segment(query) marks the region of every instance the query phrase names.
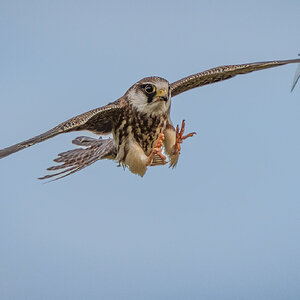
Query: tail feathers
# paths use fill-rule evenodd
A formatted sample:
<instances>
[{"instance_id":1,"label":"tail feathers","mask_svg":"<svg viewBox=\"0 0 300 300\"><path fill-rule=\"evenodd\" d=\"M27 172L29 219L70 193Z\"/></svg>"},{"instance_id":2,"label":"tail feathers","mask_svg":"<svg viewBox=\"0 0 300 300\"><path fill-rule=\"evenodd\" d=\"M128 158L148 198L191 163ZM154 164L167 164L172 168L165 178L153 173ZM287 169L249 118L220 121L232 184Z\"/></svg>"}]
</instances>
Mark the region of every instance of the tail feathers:
<instances>
[{"instance_id":1,"label":"tail feathers","mask_svg":"<svg viewBox=\"0 0 300 300\"><path fill-rule=\"evenodd\" d=\"M110 159L114 159L116 156L116 146L114 140L110 139L97 139L86 137L79 137L72 141L74 142L72 143L80 146L89 147L84 149L80 148L71 150L58 154L58 158L54 159L54 161L61 164L47 168L48 171L56 171L61 170L61 171L51 174L45 176L40 178L41 180L46 179L54 178L52 181L65 177L83 169L84 168L94 163L98 160L107 158Z\"/></svg>"},{"instance_id":2,"label":"tail feathers","mask_svg":"<svg viewBox=\"0 0 300 300\"><path fill-rule=\"evenodd\" d=\"M44 133L24 141L11 146L0 150L0 159L5 157L9 155L29 147L33 145L41 142L48 139L53 137L63 132L64 131L60 130L56 127Z\"/></svg>"}]
</instances>

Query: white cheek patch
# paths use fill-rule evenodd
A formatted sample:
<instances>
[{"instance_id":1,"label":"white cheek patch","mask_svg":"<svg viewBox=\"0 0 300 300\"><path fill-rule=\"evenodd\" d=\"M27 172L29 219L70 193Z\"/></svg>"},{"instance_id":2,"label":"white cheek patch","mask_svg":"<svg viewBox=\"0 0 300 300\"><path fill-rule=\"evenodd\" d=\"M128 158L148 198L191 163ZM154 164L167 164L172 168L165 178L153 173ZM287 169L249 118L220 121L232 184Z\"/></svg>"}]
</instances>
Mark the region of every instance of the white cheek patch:
<instances>
[{"instance_id":1,"label":"white cheek patch","mask_svg":"<svg viewBox=\"0 0 300 300\"><path fill-rule=\"evenodd\" d=\"M139 111L145 111L147 108L147 98L142 92L138 91L139 92L134 91L130 91L128 95L128 98L133 106Z\"/></svg>"},{"instance_id":2,"label":"white cheek patch","mask_svg":"<svg viewBox=\"0 0 300 300\"><path fill-rule=\"evenodd\" d=\"M133 90L129 92L128 97L128 98L133 106L134 107L140 112L142 113L153 114L161 114L167 112L170 106L170 100L166 102L164 101L156 101L149 103L148 104L148 99L144 93L140 91L137 92Z\"/></svg>"}]
</instances>

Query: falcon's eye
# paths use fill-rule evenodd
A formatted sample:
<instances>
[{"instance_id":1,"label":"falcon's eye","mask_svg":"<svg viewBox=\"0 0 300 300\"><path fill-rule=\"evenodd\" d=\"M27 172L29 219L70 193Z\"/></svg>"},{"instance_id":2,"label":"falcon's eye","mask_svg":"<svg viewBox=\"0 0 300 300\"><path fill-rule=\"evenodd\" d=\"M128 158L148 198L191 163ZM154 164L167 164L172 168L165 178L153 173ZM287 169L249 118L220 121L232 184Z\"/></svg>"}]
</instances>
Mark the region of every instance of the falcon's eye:
<instances>
[{"instance_id":1,"label":"falcon's eye","mask_svg":"<svg viewBox=\"0 0 300 300\"><path fill-rule=\"evenodd\" d=\"M147 92L145 93L151 94L155 92L155 87L152 85L148 84L146 86L145 84L144 90Z\"/></svg>"}]
</instances>

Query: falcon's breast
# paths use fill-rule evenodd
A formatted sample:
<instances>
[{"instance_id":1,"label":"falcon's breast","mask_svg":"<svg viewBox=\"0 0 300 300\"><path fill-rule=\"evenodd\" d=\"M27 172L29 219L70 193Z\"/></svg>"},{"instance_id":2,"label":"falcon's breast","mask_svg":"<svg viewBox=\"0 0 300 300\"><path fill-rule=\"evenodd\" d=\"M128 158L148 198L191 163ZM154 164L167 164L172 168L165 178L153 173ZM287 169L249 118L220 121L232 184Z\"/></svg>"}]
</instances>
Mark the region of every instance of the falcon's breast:
<instances>
[{"instance_id":1,"label":"falcon's breast","mask_svg":"<svg viewBox=\"0 0 300 300\"><path fill-rule=\"evenodd\" d=\"M118 153L123 151L123 155L118 155L121 162L125 159L129 149L127 147L129 141L135 140L140 146L143 150L147 157L151 152L155 142L158 138L159 134L165 130L168 118L167 113L158 115L154 114L141 113L130 105L127 106L122 112L119 117L115 124L115 128L113 131L114 138L116 142L118 149Z\"/></svg>"}]
</instances>

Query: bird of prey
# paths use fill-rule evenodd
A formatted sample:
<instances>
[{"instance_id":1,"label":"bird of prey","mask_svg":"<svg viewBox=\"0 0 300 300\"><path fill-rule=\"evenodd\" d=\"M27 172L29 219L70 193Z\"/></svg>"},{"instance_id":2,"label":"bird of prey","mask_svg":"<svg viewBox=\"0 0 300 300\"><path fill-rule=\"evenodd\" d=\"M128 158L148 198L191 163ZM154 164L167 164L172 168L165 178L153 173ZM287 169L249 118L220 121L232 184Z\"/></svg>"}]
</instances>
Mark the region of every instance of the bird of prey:
<instances>
[{"instance_id":1,"label":"bird of prey","mask_svg":"<svg viewBox=\"0 0 300 300\"><path fill-rule=\"evenodd\" d=\"M171 167L176 166L181 149L181 144L186 138L194 136L195 132L184 135L185 121L183 121L180 129L178 125L175 130L170 119L170 112L171 98L191 89L231 78L237 75L293 63L300 63L300 58L296 59L258 62L235 65L228 65L216 67L184 78L170 84L167 80L160 77L148 77L142 79L129 88L121 98L104 106L92 110L74 117L58 125L46 132L12 146L0 150L0 158L2 158L62 133L86 130L101 136L97 139L82 136L75 139L73 143L83 147L60 153L54 161L61 164L46 169L57 173L47 175L38 179L46 179L51 178L55 180L69 175L84 168L101 159L111 159L116 161L121 165L128 168L132 173L144 176L148 166L163 165L167 163L167 155ZM112 138L102 139L106 134L112 134ZM300 75L299 73L293 82L296 83Z\"/></svg>"}]
</instances>

